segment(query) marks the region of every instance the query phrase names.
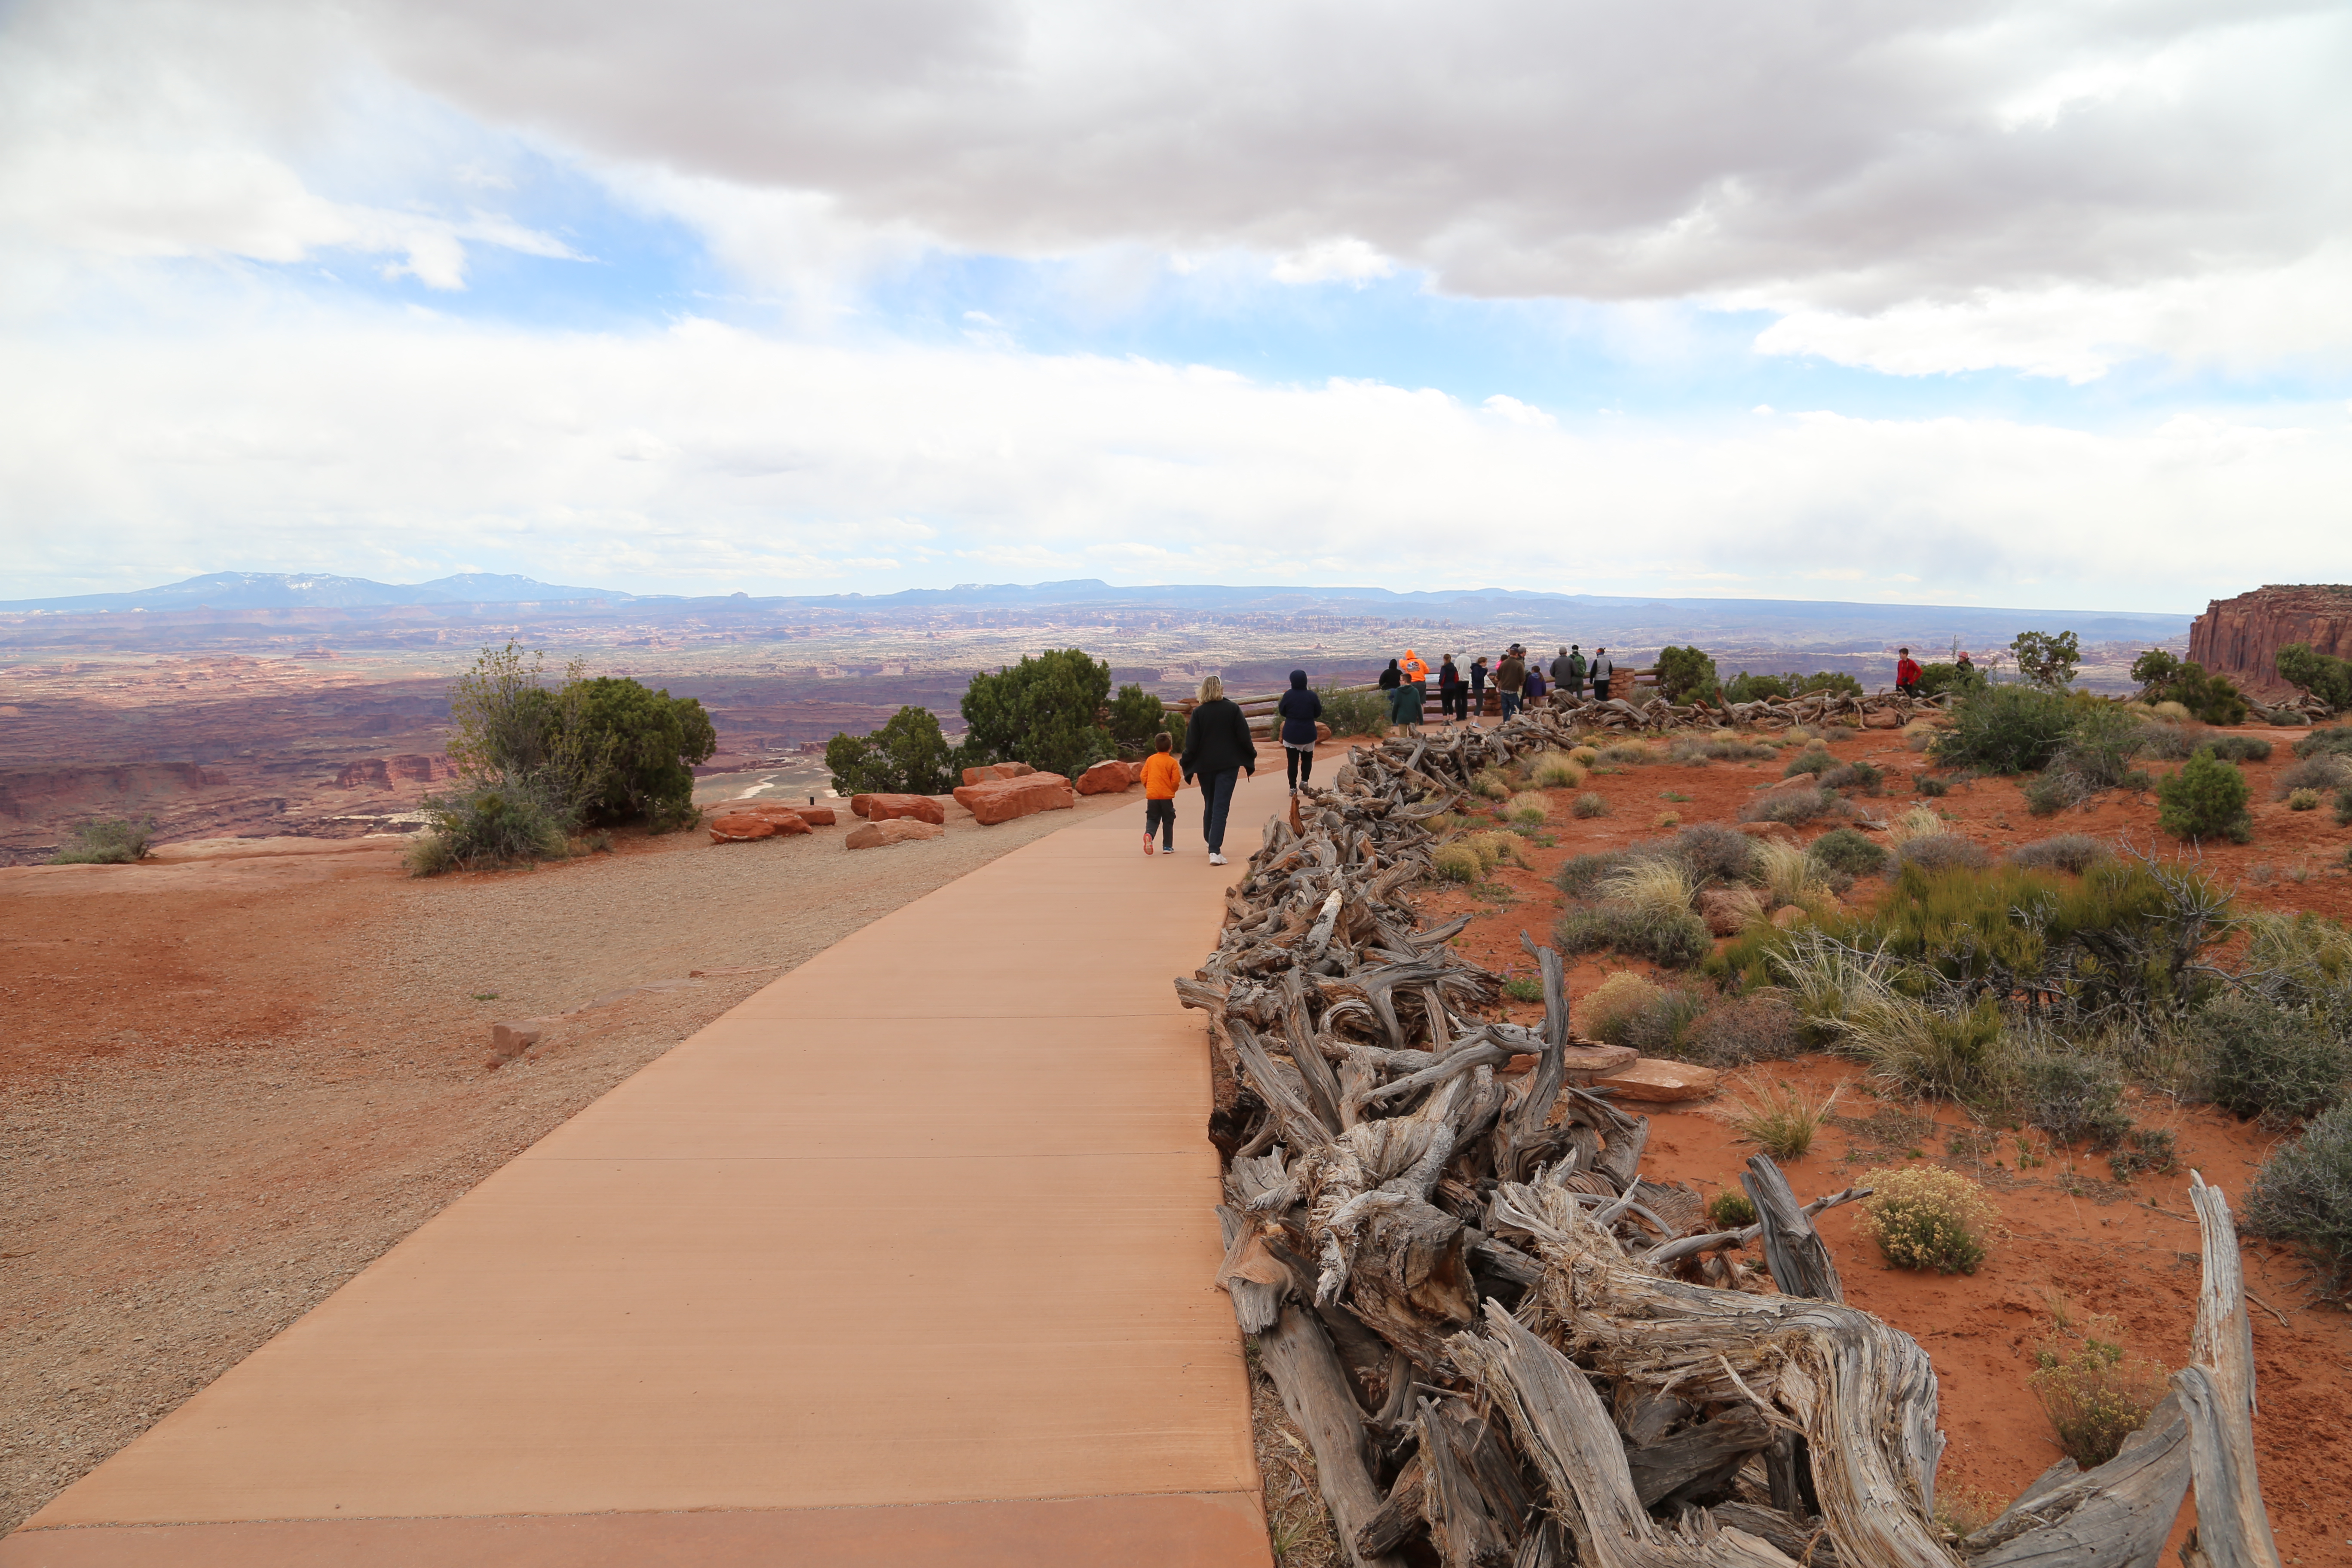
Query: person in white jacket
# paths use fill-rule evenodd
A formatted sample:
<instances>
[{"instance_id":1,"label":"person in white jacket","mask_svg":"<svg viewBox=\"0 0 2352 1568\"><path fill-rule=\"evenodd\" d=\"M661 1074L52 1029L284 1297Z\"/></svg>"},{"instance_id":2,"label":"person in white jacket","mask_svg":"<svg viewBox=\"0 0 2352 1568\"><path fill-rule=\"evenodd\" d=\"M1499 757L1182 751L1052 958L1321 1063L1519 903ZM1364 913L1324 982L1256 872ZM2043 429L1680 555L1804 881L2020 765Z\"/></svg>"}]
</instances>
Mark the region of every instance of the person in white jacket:
<instances>
[{"instance_id":1,"label":"person in white jacket","mask_svg":"<svg viewBox=\"0 0 2352 1568\"><path fill-rule=\"evenodd\" d=\"M1609 658L1605 647L1597 647L1587 671L1596 700L1605 701L1610 699L1612 679L1613 675L1613 661Z\"/></svg>"}]
</instances>

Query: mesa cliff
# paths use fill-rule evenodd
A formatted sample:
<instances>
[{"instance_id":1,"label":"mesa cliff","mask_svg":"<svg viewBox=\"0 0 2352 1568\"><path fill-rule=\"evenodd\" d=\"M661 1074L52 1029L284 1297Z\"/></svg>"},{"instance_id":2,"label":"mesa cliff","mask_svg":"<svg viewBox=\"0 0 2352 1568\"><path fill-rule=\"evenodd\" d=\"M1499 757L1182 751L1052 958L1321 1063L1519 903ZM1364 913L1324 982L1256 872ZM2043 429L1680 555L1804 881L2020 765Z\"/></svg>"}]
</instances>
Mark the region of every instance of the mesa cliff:
<instances>
[{"instance_id":1,"label":"mesa cliff","mask_svg":"<svg viewBox=\"0 0 2352 1568\"><path fill-rule=\"evenodd\" d=\"M2307 643L2315 652L2352 658L2352 584L2267 585L2228 600L2214 600L2191 626L2189 658L2210 671L2226 675L2250 691L2265 696L2284 696L2294 689L2278 677L2274 664L2279 649L2291 643Z\"/></svg>"}]
</instances>

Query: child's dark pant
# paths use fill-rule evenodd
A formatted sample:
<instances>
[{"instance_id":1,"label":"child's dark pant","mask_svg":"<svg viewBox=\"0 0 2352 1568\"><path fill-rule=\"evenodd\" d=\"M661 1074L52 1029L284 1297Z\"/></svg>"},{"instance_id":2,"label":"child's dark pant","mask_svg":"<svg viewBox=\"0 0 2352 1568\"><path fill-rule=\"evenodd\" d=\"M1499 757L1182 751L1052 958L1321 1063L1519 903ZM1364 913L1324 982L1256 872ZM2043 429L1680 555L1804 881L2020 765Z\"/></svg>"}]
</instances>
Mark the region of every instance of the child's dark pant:
<instances>
[{"instance_id":1,"label":"child's dark pant","mask_svg":"<svg viewBox=\"0 0 2352 1568\"><path fill-rule=\"evenodd\" d=\"M1288 787L1294 790L1304 787L1308 784L1315 755L1311 750L1305 751L1285 744L1288 778Z\"/></svg>"},{"instance_id":2,"label":"child's dark pant","mask_svg":"<svg viewBox=\"0 0 2352 1568\"><path fill-rule=\"evenodd\" d=\"M1147 801L1146 837L1150 837L1156 829L1162 833L1164 847L1171 850L1176 816L1174 799L1150 799Z\"/></svg>"}]
</instances>

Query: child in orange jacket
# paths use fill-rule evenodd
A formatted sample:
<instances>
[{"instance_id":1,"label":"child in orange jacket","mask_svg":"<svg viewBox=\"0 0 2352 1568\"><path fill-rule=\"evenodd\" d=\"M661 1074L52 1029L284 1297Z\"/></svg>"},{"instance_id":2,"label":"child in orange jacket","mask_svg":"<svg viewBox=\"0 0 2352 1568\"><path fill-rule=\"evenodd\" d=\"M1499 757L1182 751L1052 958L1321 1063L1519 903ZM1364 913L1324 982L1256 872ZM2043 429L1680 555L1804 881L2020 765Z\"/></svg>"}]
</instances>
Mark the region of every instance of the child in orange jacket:
<instances>
[{"instance_id":1,"label":"child in orange jacket","mask_svg":"<svg viewBox=\"0 0 2352 1568\"><path fill-rule=\"evenodd\" d=\"M1172 854L1175 820L1174 798L1181 784L1181 766L1171 753L1172 737L1164 731L1154 738L1155 752L1143 763L1141 776L1146 789L1147 811L1143 847L1147 855L1153 854L1155 827L1162 834L1166 852Z\"/></svg>"}]
</instances>

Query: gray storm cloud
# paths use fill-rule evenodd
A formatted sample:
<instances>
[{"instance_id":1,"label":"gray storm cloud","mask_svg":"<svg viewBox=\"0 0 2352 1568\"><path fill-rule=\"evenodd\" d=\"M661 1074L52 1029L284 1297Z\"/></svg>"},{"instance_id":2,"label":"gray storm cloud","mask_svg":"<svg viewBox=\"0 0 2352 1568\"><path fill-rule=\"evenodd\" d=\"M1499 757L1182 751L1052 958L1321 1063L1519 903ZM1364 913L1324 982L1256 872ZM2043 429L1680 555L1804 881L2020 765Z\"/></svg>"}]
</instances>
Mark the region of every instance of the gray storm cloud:
<instances>
[{"instance_id":1,"label":"gray storm cloud","mask_svg":"<svg viewBox=\"0 0 2352 1568\"><path fill-rule=\"evenodd\" d=\"M1474 294L1648 298L1748 292L1850 310L2063 283L2127 286L2210 270L2286 265L2342 232L2352 198L2339 153L2352 140L2352 14L2339 4L1914 4L1667 0L1664 3L1029 5L872 0L855 5L630 5L597 0L556 11L520 0L404 0L359 12L373 49L412 80L495 122L524 125L594 154L740 183L830 193L852 220L917 226L953 247L1027 255L1118 243L1284 252L1343 237L1436 274L1444 289Z\"/></svg>"}]
</instances>

